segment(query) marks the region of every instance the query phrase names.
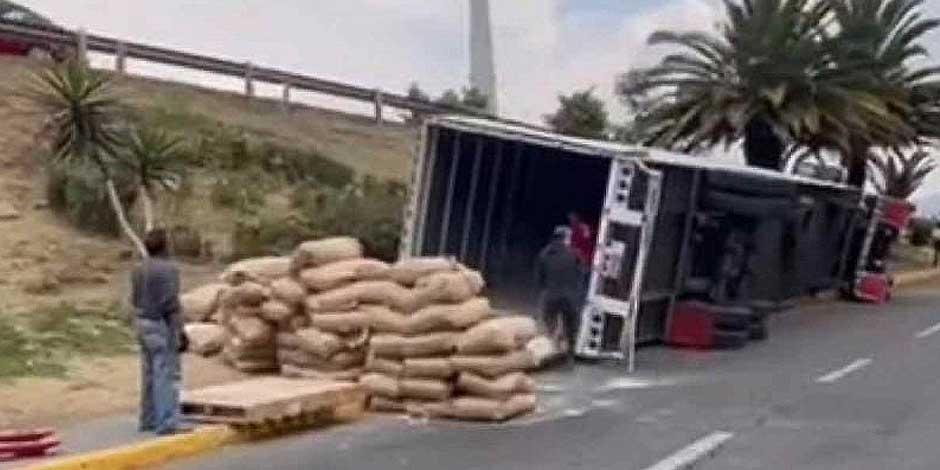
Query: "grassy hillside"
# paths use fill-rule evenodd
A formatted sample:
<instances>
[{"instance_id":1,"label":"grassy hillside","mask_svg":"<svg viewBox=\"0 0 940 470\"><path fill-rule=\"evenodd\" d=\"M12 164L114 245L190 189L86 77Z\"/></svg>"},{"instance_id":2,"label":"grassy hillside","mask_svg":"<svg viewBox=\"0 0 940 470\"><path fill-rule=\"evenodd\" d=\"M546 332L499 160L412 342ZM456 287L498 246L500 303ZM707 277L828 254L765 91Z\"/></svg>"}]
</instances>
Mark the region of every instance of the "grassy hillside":
<instances>
[{"instance_id":1,"label":"grassy hillside","mask_svg":"<svg viewBox=\"0 0 940 470\"><path fill-rule=\"evenodd\" d=\"M385 252L392 250L403 196L403 180L409 173L417 130L391 123L379 128L369 118L299 106L286 115L277 101L247 99L242 96L184 85L130 77L116 79L115 87L137 122L170 132L184 140L188 177L181 192L163 195L159 202L160 223L183 235L193 235L205 262L220 262L230 257L274 252L300 238L350 232L373 240L374 249ZM0 56L0 213L4 204L12 205L22 216L14 220L0 220L0 316L6 311L23 311L64 301L107 309L119 295L128 263L128 246L112 236L96 235L104 224L95 217L107 211L92 204L87 211L61 212L48 208L72 188L49 194L46 182L49 172L40 162L41 152L34 140L42 122L29 103L15 95L35 63L23 59ZM187 281L200 282L213 268L190 267Z\"/></svg>"}]
</instances>

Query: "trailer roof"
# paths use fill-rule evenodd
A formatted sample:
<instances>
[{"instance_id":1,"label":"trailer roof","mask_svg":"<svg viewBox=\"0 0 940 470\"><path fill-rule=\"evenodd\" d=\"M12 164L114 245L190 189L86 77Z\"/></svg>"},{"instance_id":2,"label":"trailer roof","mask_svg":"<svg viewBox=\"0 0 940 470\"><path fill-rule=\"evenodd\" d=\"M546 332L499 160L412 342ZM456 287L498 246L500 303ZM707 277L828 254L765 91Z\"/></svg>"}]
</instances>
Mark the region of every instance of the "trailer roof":
<instances>
[{"instance_id":1,"label":"trailer roof","mask_svg":"<svg viewBox=\"0 0 940 470\"><path fill-rule=\"evenodd\" d=\"M520 140L535 145L561 149L591 157L610 158L626 154L632 154L652 163L660 165L719 170L742 173L772 179L792 181L796 183L848 190L857 189L846 185L766 169L751 167L710 157L697 157L653 148L567 136L536 128L480 118L464 116L437 116L427 123L466 132L481 133L494 137L511 140Z\"/></svg>"}]
</instances>

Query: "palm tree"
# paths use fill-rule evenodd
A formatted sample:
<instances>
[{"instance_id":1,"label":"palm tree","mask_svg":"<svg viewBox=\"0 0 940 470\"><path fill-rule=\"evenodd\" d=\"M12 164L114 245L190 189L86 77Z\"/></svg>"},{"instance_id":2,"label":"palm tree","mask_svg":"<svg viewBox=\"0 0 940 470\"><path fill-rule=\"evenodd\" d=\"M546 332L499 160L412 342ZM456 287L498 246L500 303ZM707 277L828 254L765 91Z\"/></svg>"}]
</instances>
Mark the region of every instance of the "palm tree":
<instances>
[{"instance_id":1,"label":"palm tree","mask_svg":"<svg viewBox=\"0 0 940 470\"><path fill-rule=\"evenodd\" d=\"M869 180L879 194L905 200L916 191L923 183L925 179L936 167L937 163L928 152L922 149L917 149L907 155L899 150L881 155L873 155L869 162Z\"/></svg>"},{"instance_id":2,"label":"palm tree","mask_svg":"<svg viewBox=\"0 0 940 470\"><path fill-rule=\"evenodd\" d=\"M852 0L725 0L728 17L719 34L658 32L651 36L650 43L676 46L680 51L669 55L658 65L643 71L641 80L631 77L620 91L621 96L658 93L656 102L645 115L646 143L689 151L721 144L729 145L743 139L746 161L751 165L779 169L786 148L796 144L811 150L834 149L845 155L851 154L853 142L909 142L916 134L911 125L908 96L903 90L872 78L872 57L848 54L839 49L841 29L831 21L839 17L833 3ZM887 0L895 2L918 2L921 0Z\"/></svg>"},{"instance_id":3,"label":"palm tree","mask_svg":"<svg viewBox=\"0 0 940 470\"><path fill-rule=\"evenodd\" d=\"M134 245L142 257L147 256L143 243L129 223L115 185L113 167L120 142L118 119L121 113L120 101L112 94L110 78L106 75L90 69L87 65L72 59L63 65L53 64L35 73L24 94L31 99L46 118L41 134L49 143L52 158L55 163L65 165L91 165L103 175L109 199L121 229Z\"/></svg>"},{"instance_id":4,"label":"palm tree","mask_svg":"<svg viewBox=\"0 0 940 470\"><path fill-rule=\"evenodd\" d=\"M154 214L153 205L156 195L156 190L160 188L170 191L178 189L182 180L181 140L164 132L144 127L131 129L127 138L126 151L121 161L128 166L135 178L144 213L145 230L149 231L154 228Z\"/></svg>"},{"instance_id":5,"label":"palm tree","mask_svg":"<svg viewBox=\"0 0 940 470\"><path fill-rule=\"evenodd\" d=\"M831 38L831 51L836 65L843 69L864 69L867 73L855 75L853 88L874 93L886 106L892 119L882 122L870 123L869 132L852 132L847 147L842 147L843 163L849 170L849 183L860 187L865 181L866 162L870 159L871 147L895 148L919 144L922 136L940 136L940 124L936 118L937 114L924 108L930 104L928 89L923 88L929 80L939 78L937 67L911 68L910 61L927 55L927 51L920 43L926 34L940 26L940 20L923 18L920 10L925 0L829 0L839 32Z\"/></svg>"}]
</instances>

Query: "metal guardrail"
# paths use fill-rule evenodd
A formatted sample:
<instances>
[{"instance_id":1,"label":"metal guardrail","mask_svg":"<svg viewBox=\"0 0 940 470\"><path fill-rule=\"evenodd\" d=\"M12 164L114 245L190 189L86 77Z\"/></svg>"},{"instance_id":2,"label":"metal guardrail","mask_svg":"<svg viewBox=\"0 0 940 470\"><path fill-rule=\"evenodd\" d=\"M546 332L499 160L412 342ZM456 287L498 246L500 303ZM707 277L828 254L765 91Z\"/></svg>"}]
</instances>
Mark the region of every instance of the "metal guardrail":
<instances>
[{"instance_id":1,"label":"metal guardrail","mask_svg":"<svg viewBox=\"0 0 940 470\"><path fill-rule=\"evenodd\" d=\"M295 89L315 92L374 104L377 124L382 122L382 109L386 106L422 114L460 114L480 117L537 128L530 124L497 118L482 111L412 99L406 96L375 89L371 89L270 68L257 66L249 62L238 62L192 53L111 38L87 33L83 31L73 32L57 28L48 28L0 22L0 38L54 46L75 48L80 57L87 57L88 51L115 55L116 71L124 73L127 58L186 68L244 79L246 95L254 96L254 81L284 86L283 100L286 107L290 105L290 90Z\"/></svg>"}]
</instances>

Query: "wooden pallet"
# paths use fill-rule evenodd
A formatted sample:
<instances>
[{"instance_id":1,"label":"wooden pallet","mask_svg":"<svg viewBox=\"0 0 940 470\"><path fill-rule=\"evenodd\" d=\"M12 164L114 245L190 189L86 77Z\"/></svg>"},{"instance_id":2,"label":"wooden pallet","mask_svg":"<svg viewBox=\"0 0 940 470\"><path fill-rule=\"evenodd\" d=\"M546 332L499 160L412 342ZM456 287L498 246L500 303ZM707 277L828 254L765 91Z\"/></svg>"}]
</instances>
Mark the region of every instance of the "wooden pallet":
<instances>
[{"instance_id":1,"label":"wooden pallet","mask_svg":"<svg viewBox=\"0 0 940 470\"><path fill-rule=\"evenodd\" d=\"M293 379L277 377L265 377L185 392L182 399L182 413L188 419L201 422L240 425L254 425L312 417L346 419L365 408L366 392L356 383L303 379Z\"/></svg>"}]
</instances>

